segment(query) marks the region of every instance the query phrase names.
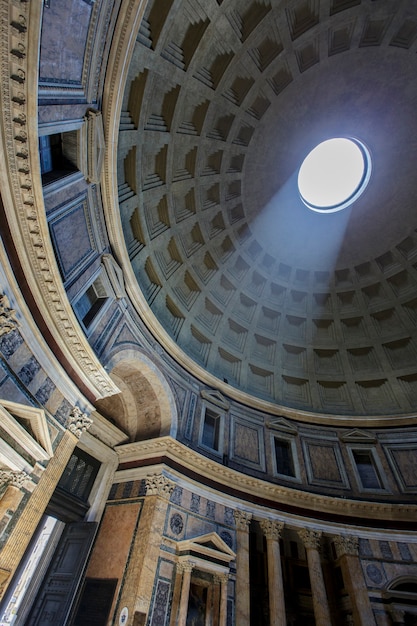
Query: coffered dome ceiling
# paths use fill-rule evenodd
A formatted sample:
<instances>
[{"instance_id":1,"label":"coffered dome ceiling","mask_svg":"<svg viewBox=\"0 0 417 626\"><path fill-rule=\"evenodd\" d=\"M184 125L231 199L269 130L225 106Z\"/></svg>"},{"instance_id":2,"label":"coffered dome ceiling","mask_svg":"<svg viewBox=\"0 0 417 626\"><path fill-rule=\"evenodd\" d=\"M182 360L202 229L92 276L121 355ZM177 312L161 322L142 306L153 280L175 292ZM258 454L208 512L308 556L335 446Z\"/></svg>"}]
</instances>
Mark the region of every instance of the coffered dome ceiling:
<instances>
[{"instance_id":1,"label":"coffered dome ceiling","mask_svg":"<svg viewBox=\"0 0 417 626\"><path fill-rule=\"evenodd\" d=\"M151 311L173 341L204 370L246 394L279 405L313 412L361 415L412 413L417 408L417 113L417 4L411 0L318 0L286 2L275 0L149 1L129 70L121 120L118 150L119 203L127 250L139 287ZM350 207L335 214L312 213L299 198L297 172L306 154L323 139L343 136L358 138L368 147L372 160L372 177L363 195Z\"/></svg>"}]
</instances>

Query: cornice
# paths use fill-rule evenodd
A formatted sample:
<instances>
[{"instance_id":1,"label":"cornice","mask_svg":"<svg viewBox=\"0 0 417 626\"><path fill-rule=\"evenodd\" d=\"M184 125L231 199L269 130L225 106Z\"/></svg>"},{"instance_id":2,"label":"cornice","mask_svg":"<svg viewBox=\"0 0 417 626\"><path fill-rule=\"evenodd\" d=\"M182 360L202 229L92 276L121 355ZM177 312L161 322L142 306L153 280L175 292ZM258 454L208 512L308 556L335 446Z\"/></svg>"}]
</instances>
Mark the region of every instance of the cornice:
<instances>
[{"instance_id":1,"label":"cornice","mask_svg":"<svg viewBox=\"0 0 417 626\"><path fill-rule=\"evenodd\" d=\"M301 515L327 520L345 519L351 523L362 525L383 523L384 527L413 524L417 513L417 506L409 504L401 504L354 500L311 493L272 483L246 475L207 458L170 437L123 445L116 448L119 458L119 468L115 478L115 482L134 478L135 468L140 473L144 467L148 469L155 464L163 464L177 472L222 494L234 495L242 505L250 508L253 504L266 506L276 510L297 512Z\"/></svg>"},{"instance_id":2,"label":"cornice","mask_svg":"<svg viewBox=\"0 0 417 626\"><path fill-rule=\"evenodd\" d=\"M73 312L63 287L53 250L46 220L39 161L37 129L38 56L42 9L42 3L34 2L0 0L2 38L1 59L1 123L0 146L5 158L6 167L1 169L0 178L5 211L15 252L42 322L49 333L52 341L59 348L66 363L66 370L74 373L94 398L101 398L120 392L94 354Z\"/></svg>"}]
</instances>

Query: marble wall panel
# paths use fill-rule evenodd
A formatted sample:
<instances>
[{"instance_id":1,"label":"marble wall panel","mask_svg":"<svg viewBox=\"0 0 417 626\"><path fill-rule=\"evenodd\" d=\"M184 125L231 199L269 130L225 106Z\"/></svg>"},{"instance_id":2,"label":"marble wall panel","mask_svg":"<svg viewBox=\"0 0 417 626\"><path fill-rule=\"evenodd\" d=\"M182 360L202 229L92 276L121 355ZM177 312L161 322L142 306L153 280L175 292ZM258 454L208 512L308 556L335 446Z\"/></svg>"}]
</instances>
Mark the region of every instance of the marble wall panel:
<instances>
[{"instance_id":1,"label":"marble wall panel","mask_svg":"<svg viewBox=\"0 0 417 626\"><path fill-rule=\"evenodd\" d=\"M322 438L315 440L303 440L303 449L306 466L308 481L313 485L344 488L348 488L349 486L347 475L343 463L339 446L337 442L327 441Z\"/></svg>"},{"instance_id":2,"label":"marble wall panel","mask_svg":"<svg viewBox=\"0 0 417 626\"><path fill-rule=\"evenodd\" d=\"M41 83L50 83L66 85L71 84L80 85L82 80L83 63L92 8L92 4L81 0L75 0L71 2L50 2L49 6L44 8L43 17L40 56L40 75L39 79Z\"/></svg>"},{"instance_id":3,"label":"marble wall panel","mask_svg":"<svg viewBox=\"0 0 417 626\"><path fill-rule=\"evenodd\" d=\"M402 444L387 446L386 450L388 454L388 459L390 460L392 468L403 491L411 491L415 492L417 489L417 444L414 442L408 445Z\"/></svg>"},{"instance_id":4,"label":"marble wall panel","mask_svg":"<svg viewBox=\"0 0 417 626\"><path fill-rule=\"evenodd\" d=\"M263 428L256 424L250 423L232 415L231 432L231 451L230 458L240 463L247 464L254 466L261 470L265 471L264 438Z\"/></svg>"},{"instance_id":5,"label":"marble wall panel","mask_svg":"<svg viewBox=\"0 0 417 626\"><path fill-rule=\"evenodd\" d=\"M62 212L55 216L51 220L49 224L52 238L57 258L62 274L64 281L71 279L77 272L81 271L84 266L92 260L96 254L94 237L91 228L88 213L87 202L84 200L75 203Z\"/></svg>"}]
</instances>

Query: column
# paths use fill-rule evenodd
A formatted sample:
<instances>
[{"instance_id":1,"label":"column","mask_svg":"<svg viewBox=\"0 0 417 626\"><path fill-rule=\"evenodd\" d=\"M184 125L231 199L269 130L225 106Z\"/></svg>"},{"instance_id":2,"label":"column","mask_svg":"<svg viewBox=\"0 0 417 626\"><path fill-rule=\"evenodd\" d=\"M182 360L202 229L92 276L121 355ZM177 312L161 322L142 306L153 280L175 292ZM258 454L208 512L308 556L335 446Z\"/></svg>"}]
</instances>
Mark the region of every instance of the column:
<instances>
[{"instance_id":1,"label":"column","mask_svg":"<svg viewBox=\"0 0 417 626\"><path fill-rule=\"evenodd\" d=\"M280 547L279 541L285 523L266 519L260 521L261 528L266 538L267 550L268 576L269 605L270 617L270 626L286 626L286 617L284 591L281 562Z\"/></svg>"},{"instance_id":2,"label":"column","mask_svg":"<svg viewBox=\"0 0 417 626\"><path fill-rule=\"evenodd\" d=\"M224 574L220 576L221 594L220 592L219 622L219 626L226 626L227 618L227 598L228 590L229 574Z\"/></svg>"},{"instance_id":3,"label":"column","mask_svg":"<svg viewBox=\"0 0 417 626\"><path fill-rule=\"evenodd\" d=\"M215 575L213 579L212 607L212 615L213 617L212 622L212 626L219 626L219 620L220 618L219 613L219 609L221 601L220 589L221 582L221 578L219 575Z\"/></svg>"},{"instance_id":4,"label":"column","mask_svg":"<svg viewBox=\"0 0 417 626\"><path fill-rule=\"evenodd\" d=\"M334 540L336 551L340 564L345 587L348 592L351 602L354 626L376 626L375 619L370 602L367 588L358 554L358 547L359 541L357 537L349 536L337 536Z\"/></svg>"},{"instance_id":5,"label":"column","mask_svg":"<svg viewBox=\"0 0 417 626\"><path fill-rule=\"evenodd\" d=\"M237 545L236 556L236 576L235 599L236 626L250 626L250 582L249 559L249 524L253 514L239 510L235 510L234 515L236 526Z\"/></svg>"},{"instance_id":6,"label":"column","mask_svg":"<svg viewBox=\"0 0 417 626\"><path fill-rule=\"evenodd\" d=\"M191 573L194 566L194 562L189 561L177 563L177 567L182 573L182 583L180 601L178 615L178 620L177 622L178 626L185 626L186 622L188 609L189 597L191 578Z\"/></svg>"},{"instance_id":7,"label":"column","mask_svg":"<svg viewBox=\"0 0 417 626\"><path fill-rule=\"evenodd\" d=\"M320 555L320 548L321 532L307 529L297 531L304 544L306 550L312 594L314 613L317 626L328 626L332 624L324 581Z\"/></svg>"},{"instance_id":8,"label":"column","mask_svg":"<svg viewBox=\"0 0 417 626\"><path fill-rule=\"evenodd\" d=\"M130 555L129 564L125 575L123 589L119 604L120 608L127 606L129 613L128 623L124 626L130 626L135 618L143 618L148 615L155 579L156 571L170 494L174 488L174 484L161 474L154 474L146 477L146 495L135 533ZM119 614L115 618L118 623Z\"/></svg>"},{"instance_id":9,"label":"column","mask_svg":"<svg viewBox=\"0 0 417 626\"><path fill-rule=\"evenodd\" d=\"M213 580L212 584L208 586L207 591L207 603L205 619L205 626L218 626L218 622L216 625L216 620L217 608L219 605L219 601L215 602L216 598L214 593L215 585ZM219 585L217 583L216 587L219 589Z\"/></svg>"}]
</instances>

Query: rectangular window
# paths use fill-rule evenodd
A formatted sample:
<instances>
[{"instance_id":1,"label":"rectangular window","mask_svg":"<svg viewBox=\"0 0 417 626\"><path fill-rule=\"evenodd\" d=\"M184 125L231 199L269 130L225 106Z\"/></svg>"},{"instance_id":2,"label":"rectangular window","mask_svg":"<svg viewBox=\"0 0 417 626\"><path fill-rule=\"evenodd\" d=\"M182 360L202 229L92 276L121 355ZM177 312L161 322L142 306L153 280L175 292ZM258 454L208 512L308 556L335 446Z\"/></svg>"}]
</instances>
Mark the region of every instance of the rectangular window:
<instances>
[{"instance_id":1,"label":"rectangular window","mask_svg":"<svg viewBox=\"0 0 417 626\"><path fill-rule=\"evenodd\" d=\"M87 329L88 328L97 314L108 298L107 290L99 276L87 289L75 304L74 307L79 318Z\"/></svg>"},{"instance_id":2,"label":"rectangular window","mask_svg":"<svg viewBox=\"0 0 417 626\"><path fill-rule=\"evenodd\" d=\"M292 477L296 477L293 459L291 442L289 440L274 438L275 448L275 452L277 472L279 474Z\"/></svg>"},{"instance_id":3,"label":"rectangular window","mask_svg":"<svg viewBox=\"0 0 417 626\"><path fill-rule=\"evenodd\" d=\"M70 132L39 136L39 151L42 179L42 183L45 185L74 172L78 169L76 163L76 139L76 131L70 131Z\"/></svg>"},{"instance_id":4,"label":"rectangular window","mask_svg":"<svg viewBox=\"0 0 417 626\"><path fill-rule=\"evenodd\" d=\"M203 429L202 436L202 444L214 450L219 451L220 443L220 432L221 416L206 408L204 419Z\"/></svg>"},{"instance_id":5,"label":"rectangular window","mask_svg":"<svg viewBox=\"0 0 417 626\"><path fill-rule=\"evenodd\" d=\"M381 483L373 461L372 453L370 451L362 450L353 450L352 453L363 489L381 489Z\"/></svg>"}]
</instances>

